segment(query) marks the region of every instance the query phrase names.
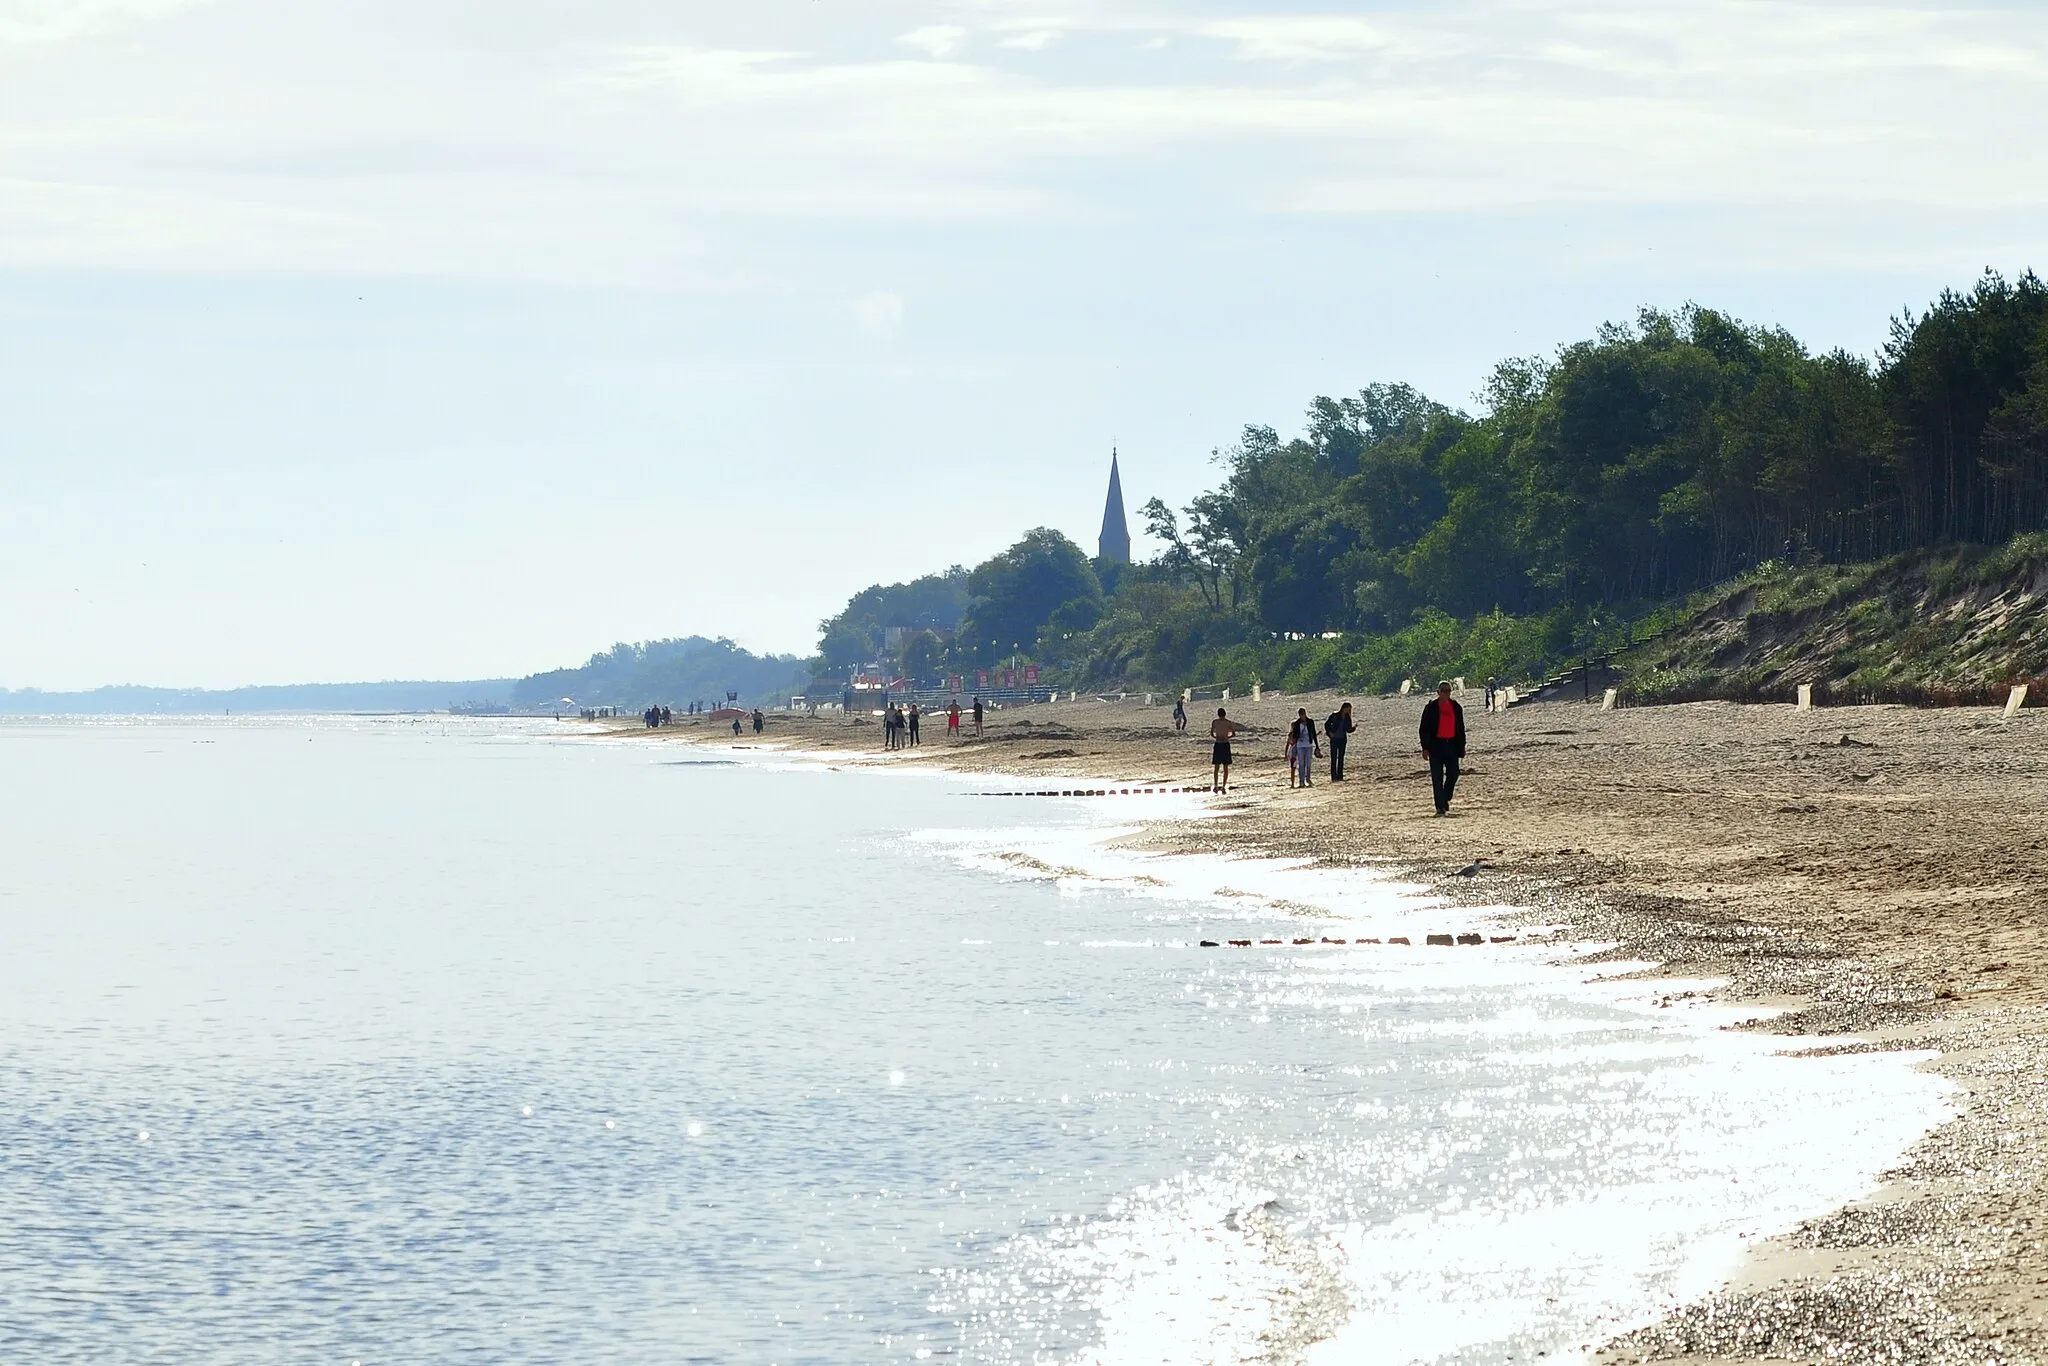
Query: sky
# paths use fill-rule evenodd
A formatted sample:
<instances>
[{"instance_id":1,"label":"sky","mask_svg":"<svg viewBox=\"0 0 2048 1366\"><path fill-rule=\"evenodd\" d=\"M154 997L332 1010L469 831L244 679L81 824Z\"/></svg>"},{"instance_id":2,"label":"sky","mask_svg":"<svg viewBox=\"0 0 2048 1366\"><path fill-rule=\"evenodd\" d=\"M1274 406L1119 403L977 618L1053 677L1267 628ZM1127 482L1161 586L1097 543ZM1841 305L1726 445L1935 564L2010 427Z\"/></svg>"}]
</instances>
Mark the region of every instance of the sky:
<instances>
[{"instance_id":1,"label":"sky","mask_svg":"<svg viewBox=\"0 0 2048 1366\"><path fill-rule=\"evenodd\" d=\"M808 653L818 624L860 587L980 560L1042 524L1093 548L1112 445L1132 508L1157 494L1176 506L1215 481L1212 453L1251 421L1294 432L1311 397L1399 379L1468 410L1495 361L1551 351L1641 307L1703 303L1793 331L1813 346L1874 353L1894 316L1992 268L2048 267L2048 8L2038 3L1737 3L1720 0L1276 4L1102 0L556 0L0 0L0 688L498 677L575 663L618 640L723 634L753 649Z\"/></svg>"}]
</instances>

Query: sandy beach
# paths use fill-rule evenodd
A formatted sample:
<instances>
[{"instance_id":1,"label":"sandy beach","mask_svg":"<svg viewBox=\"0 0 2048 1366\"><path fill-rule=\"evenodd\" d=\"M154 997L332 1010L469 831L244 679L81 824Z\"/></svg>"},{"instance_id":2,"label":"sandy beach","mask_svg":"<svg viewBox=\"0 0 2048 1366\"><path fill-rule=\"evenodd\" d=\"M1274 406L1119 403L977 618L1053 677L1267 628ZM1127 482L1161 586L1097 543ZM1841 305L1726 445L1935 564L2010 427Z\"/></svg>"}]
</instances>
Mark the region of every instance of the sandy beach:
<instances>
[{"instance_id":1,"label":"sandy beach","mask_svg":"<svg viewBox=\"0 0 2048 1366\"><path fill-rule=\"evenodd\" d=\"M1485 716L1467 693L1470 751L1452 818L1436 820L1414 726L1422 699L1358 699L1346 781L1290 791L1280 745L1297 706L1320 720L1341 699L1326 693L1227 704L1241 725L1233 787L1214 821L1152 824L1138 839L1149 846L1378 864L1410 874L1460 901L1515 904L1585 940L1614 941L1613 959L1648 959L1672 975L1727 979L1723 999L1760 1008L1753 1028L1789 1035L1840 1036L1839 1048L1936 1050L1935 1070L1955 1083L1962 1114L1921 1142L1876 1196L1764 1244L1726 1291L1606 1348L1602 1361L2023 1362L2043 1359L2048 1258L2038 1227L2048 1164L2048 954L2044 954L2048 714L1879 707L1816 710L1712 703L1615 711L1560 701ZM776 715L759 738L678 720L660 738L842 752L849 761L1128 784L1208 784L1207 703L1192 706L1189 732L1174 734L1169 708L1133 699L1028 705L990 713L983 738L946 739L943 715L927 719L922 747L885 754L879 724Z\"/></svg>"}]
</instances>

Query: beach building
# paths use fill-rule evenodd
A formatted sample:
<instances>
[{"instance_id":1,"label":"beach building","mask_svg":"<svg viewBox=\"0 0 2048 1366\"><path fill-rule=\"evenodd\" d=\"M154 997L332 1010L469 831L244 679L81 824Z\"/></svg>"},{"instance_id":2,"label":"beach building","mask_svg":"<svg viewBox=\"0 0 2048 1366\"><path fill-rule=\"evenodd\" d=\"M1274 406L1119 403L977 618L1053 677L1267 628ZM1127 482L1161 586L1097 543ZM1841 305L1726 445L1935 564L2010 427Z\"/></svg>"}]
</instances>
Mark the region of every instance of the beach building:
<instances>
[{"instance_id":1,"label":"beach building","mask_svg":"<svg viewBox=\"0 0 2048 1366\"><path fill-rule=\"evenodd\" d=\"M892 654L900 650L907 641L919 634L930 634L942 642L950 642L957 634L955 628L925 625L894 625L884 627L884 650Z\"/></svg>"},{"instance_id":2,"label":"beach building","mask_svg":"<svg viewBox=\"0 0 2048 1366\"><path fill-rule=\"evenodd\" d=\"M1116 452L1113 447L1106 502L1098 544L1099 559L1119 564L1129 564L1131 555L1131 540L1128 528Z\"/></svg>"}]
</instances>

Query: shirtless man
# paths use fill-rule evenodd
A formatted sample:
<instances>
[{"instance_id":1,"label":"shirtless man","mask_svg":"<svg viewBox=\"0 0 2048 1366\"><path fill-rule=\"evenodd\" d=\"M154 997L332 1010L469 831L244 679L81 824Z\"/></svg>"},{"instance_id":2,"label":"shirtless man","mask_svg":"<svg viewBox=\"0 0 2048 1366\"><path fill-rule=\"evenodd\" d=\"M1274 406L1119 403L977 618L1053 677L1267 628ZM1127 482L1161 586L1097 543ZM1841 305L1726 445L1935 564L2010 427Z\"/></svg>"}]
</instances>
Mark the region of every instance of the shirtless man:
<instances>
[{"instance_id":1,"label":"shirtless man","mask_svg":"<svg viewBox=\"0 0 2048 1366\"><path fill-rule=\"evenodd\" d=\"M1224 708L1219 708L1209 730L1213 740L1212 751L1212 790L1227 793L1230 769L1232 761L1231 741L1240 728L1228 719Z\"/></svg>"}]
</instances>

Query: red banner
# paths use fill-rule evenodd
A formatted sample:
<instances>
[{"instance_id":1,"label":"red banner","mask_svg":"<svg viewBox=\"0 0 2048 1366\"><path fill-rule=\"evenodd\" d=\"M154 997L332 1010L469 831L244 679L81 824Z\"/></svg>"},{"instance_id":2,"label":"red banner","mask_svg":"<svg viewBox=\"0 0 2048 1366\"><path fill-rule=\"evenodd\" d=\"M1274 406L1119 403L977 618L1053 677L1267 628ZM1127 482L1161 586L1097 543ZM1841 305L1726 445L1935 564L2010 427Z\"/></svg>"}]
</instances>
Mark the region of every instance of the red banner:
<instances>
[{"instance_id":1,"label":"red banner","mask_svg":"<svg viewBox=\"0 0 2048 1366\"><path fill-rule=\"evenodd\" d=\"M990 686L990 672L986 669L976 669L976 684L977 688L985 690Z\"/></svg>"},{"instance_id":2,"label":"red banner","mask_svg":"<svg viewBox=\"0 0 2048 1366\"><path fill-rule=\"evenodd\" d=\"M1039 682L1039 667L1035 663L1024 666L1024 686L1029 687L1037 687Z\"/></svg>"},{"instance_id":3,"label":"red banner","mask_svg":"<svg viewBox=\"0 0 2048 1366\"><path fill-rule=\"evenodd\" d=\"M947 683L948 691L954 694L960 693L963 689L963 677L958 675L948 676Z\"/></svg>"}]
</instances>

